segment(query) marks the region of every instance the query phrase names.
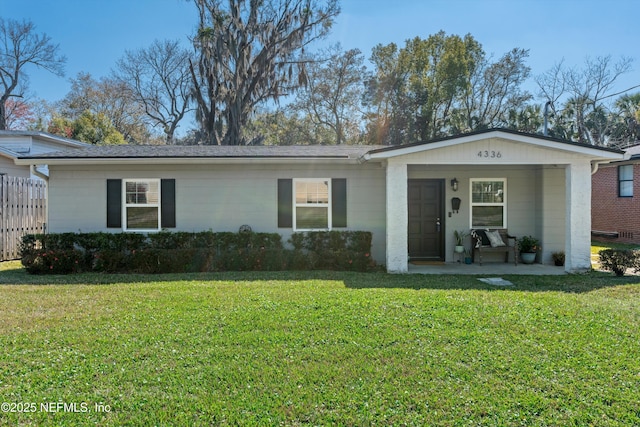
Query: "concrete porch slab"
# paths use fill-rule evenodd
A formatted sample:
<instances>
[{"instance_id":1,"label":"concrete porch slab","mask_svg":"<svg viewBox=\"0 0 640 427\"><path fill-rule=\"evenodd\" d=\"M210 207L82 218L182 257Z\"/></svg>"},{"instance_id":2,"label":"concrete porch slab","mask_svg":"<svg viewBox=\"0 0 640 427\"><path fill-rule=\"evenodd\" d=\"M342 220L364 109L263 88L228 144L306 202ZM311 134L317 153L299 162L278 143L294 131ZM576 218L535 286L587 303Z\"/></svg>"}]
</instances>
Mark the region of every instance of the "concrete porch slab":
<instances>
[{"instance_id":1,"label":"concrete porch slab","mask_svg":"<svg viewBox=\"0 0 640 427\"><path fill-rule=\"evenodd\" d=\"M439 274L443 275L450 274L479 275L487 276L512 275L563 275L567 274L563 267L539 264L519 264L516 266L512 263L489 263L485 262L482 266L478 263L470 264L453 262L449 263L426 265L415 265L409 262L408 272L414 274Z\"/></svg>"}]
</instances>

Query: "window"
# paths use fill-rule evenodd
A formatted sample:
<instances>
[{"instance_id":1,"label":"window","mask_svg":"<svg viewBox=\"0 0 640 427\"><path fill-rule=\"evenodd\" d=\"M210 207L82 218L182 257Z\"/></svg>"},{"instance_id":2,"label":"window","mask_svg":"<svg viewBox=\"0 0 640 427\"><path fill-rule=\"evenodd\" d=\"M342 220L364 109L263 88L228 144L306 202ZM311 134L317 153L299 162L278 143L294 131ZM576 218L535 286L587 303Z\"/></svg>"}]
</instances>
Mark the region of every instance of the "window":
<instances>
[{"instance_id":1,"label":"window","mask_svg":"<svg viewBox=\"0 0 640 427\"><path fill-rule=\"evenodd\" d=\"M323 230L347 227L347 178L317 179L296 179L294 184L293 178L277 179L277 228L292 228L304 230L317 225ZM304 224L306 218L307 222L312 213L321 215L320 219L316 218L317 224ZM294 224L294 212L297 216ZM163 204L165 198L163 194ZM162 216L164 222L164 212Z\"/></svg>"},{"instance_id":2,"label":"window","mask_svg":"<svg viewBox=\"0 0 640 427\"><path fill-rule=\"evenodd\" d=\"M159 230L159 209L160 203L159 184L159 180L124 180L125 197L124 202L124 216L125 230Z\"/></svg>"},{"instance_id":3,"label":"window","mask_svg":"<svg viewBox=\"0 0 640 427\"><path fill-rule=\"evenodd\" d=\"M623 165L618 167L618 193L619 197L633 197L633 165Z\"/></svg>"},{"instance_id":4,"label":"window","mask_svg":"<svg viewBox=\"0 0 640 427\"><path fill-rule=\"evenodd\" d=\"M154 231L166 228L176 228L176 184L175 179L106 179L107 189L106 193L107 197L106 226L110 228L119 228L127 231Z\"/></svg>"},{"instance_id":5,"label":"window","mask_svg":"<svg viewBox=\"0 0 640 427\"><path fill-rule=\"evenodd\" d=\"M294 230L326 230L330 229L331 219L331 210L330 206L331 194L331 180L327 179L296 179L294 182L294 204L295 208L293 214Z\"/></svg>"},{"instance_id":6,"label":"window","mask_svg":"<svg viewBox=\"0 0 640 427\"><path fill-rule=\"evenodd\" d=\"M507 224L506 215L506 179L499 178L497 179L471 179L471 228L483 227L494 228L506 228Z\"/></svg>"}]
</instances>

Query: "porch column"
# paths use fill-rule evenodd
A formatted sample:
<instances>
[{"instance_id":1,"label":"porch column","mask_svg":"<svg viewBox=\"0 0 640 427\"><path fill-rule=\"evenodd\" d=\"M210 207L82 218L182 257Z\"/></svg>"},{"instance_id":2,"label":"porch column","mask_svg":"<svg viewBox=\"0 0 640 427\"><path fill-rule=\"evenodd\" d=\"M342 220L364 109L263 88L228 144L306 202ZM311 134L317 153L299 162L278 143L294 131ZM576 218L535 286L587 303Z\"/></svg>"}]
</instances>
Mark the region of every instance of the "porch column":
<instances>
[{"instance_id":1,"label":"porch column","mask_svg":"<svg viewBox=\"0 0 640 427\"><path fill-rule=\"evenodd\" d=\"M565 271L572 272L587 271L591 269L590 249L591 243L591 166L589 161L584 161L567 165L565 174L566 184L566 212L565 243Z\"/></svg>"},{"instance_id":2,"label":"porch column","mask_svg":"<svg viewBox=\"0 0 640 427\"><path fill-rule=\"evenodd\" d=\"M407 185L408 180L407 165L403 163L396 163L390 158L386 171L386 257L387 271L395 273L404 273L408 271L408 216Z\"/></svg>"}]
</instances>

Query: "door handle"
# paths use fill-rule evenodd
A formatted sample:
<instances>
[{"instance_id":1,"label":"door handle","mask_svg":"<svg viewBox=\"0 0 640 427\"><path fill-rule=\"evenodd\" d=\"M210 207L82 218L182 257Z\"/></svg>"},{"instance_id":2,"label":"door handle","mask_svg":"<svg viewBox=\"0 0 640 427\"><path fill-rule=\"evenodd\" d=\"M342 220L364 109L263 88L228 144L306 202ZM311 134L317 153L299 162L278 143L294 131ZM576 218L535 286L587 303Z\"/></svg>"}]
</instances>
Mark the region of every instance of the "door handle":
<instances>
[{"instance_id":1,"label":"door handle","mask_svg":"<svg viewBox=\"0 0 640 427\"><path fill-rule=\"evenodd\" d=\"M439 233L441 229L441 225L440 218L437 218L436 221L436 229Z\"/></svg>"}]
</instances>

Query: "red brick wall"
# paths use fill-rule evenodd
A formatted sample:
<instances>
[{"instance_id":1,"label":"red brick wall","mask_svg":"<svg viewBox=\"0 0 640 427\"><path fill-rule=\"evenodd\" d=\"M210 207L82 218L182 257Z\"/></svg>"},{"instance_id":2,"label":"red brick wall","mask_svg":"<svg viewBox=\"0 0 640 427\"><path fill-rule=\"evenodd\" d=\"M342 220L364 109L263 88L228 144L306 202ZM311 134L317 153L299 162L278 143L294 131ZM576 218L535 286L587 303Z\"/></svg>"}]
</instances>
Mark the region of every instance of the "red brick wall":
<instances>
[{"instance_id":1,"label":"red brick wall","mask_svg":"<svg viewBox=\"0 0 640 427\"><path fill-rule=\"evenodd\" d=\"M615 232L619 233L617 238L606 238L594 235L595 240L609 240L619 242L640 243L640 164L634 164L634 180L633 197L618 197L618 166L600 166L599 170L592 176L592 231Z\"/></svg>"}]
</instances>

